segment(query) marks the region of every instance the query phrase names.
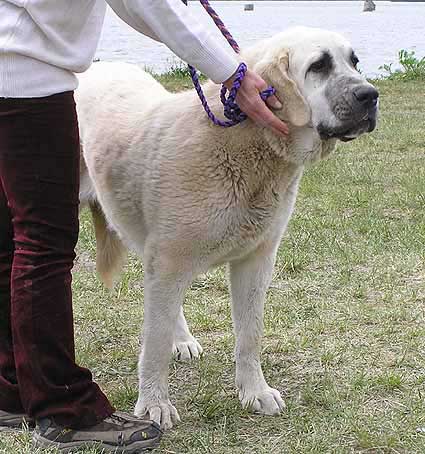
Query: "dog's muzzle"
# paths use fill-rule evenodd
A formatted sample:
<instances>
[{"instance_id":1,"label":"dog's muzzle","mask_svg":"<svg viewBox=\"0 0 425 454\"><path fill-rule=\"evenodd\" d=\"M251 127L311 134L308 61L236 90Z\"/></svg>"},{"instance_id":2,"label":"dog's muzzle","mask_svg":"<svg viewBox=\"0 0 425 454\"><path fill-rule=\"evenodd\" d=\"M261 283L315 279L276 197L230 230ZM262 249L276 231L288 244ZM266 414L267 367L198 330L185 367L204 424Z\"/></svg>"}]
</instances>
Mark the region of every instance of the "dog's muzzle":
<instances>
[{"instance_id":1,"label":"dog's muzzle","mask_svg":"<svg viewBox=\"0 0 425 454\"><path fill-rule=\"evenodd\" d=\"M364 133L373 131L376 127L379 95L378 91L371 85L363 85L355 88L352 92L352 98L350 103L351 107L351 114L346 118L340 119L340 124L336 127L329 127L323 123L319 123L317 130L322 140L327 140L333 138L337 138L344 142L352 140Z\"/></svg>"},{"instance_id":2,"label":"dog's muzzle","mask_svg":"<svg viewBox=\"0 0 425 454\"><path fill-rule=\"evenodd\" d=\"M362 121L369 121L369 126L367 132L370 132L374 130L376 126L377 109L378 105L379 94L377 90L372 86L366 86L364 87L359 87L353 91L353 96L362 107L367 113L362 117Z\"/></svg>"}]
</instances>

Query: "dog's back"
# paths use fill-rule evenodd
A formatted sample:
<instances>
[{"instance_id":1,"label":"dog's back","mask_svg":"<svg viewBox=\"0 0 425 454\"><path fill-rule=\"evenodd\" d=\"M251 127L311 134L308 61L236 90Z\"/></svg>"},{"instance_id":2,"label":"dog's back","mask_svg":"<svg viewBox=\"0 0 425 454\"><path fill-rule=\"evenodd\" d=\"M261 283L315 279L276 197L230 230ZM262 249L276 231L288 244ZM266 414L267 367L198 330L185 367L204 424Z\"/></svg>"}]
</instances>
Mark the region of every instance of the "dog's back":
<instances>
[{"instance_id":1,"label":"dog's back","mask_svg":"<svg viewBox=\"0 0 425 454\"><path fill-rule=\"evenodd\" d=\"M90 125L102 119L106 114L108 118L108 124L113 124L117 127L126 126L115 123L115 121L122 122L123 118L129 119L133 117L130 113L136 111L144 111L164 97L171 96L151 75L134 65L117 62L99 62L92 65L90 69L79 76L79 87L75 94L79 121L81 127L80 134L83 144L91 140L91 132ZM120 115L124 111L130 115Z\"/></svg>"}]
</instances>

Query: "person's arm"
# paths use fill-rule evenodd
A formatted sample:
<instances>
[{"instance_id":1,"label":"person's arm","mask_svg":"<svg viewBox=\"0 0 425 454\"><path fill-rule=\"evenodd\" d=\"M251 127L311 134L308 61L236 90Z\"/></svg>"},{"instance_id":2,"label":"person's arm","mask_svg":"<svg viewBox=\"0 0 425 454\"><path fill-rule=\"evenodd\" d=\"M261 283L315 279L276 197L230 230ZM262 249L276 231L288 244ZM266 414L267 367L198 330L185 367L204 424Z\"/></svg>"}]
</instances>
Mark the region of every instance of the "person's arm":
<instances>
[{"instance_id":1,"label":"person's arm","mask_svg":"<svg viewBox=\"0 0 425 454\"><path fill-rule=\"evenodd\" d=\"M196 68L216 83L225 83L230 89L232 82L232 78L238 67L239 62L233 50L210 33L207 28L196 20L181 0L106 0L115 12L121 18L133 28L146 35L163 43L182 59ZM270 111L258 94L267 87L265 81L255 73L248 70L237 95L236 101L241 109L254 121L273 130L277 134L285 136L288 132L288 126ZM272 96L267 99L267 105L278 110L282 106L276 96Z\"/></svg>"},{"instance_id":2,"label":"person's arm","mask_svg":"<svg viewBox=\"0 0 425 454\"><path fill-rule=\"evenodd\" d=\"M119 16L133 28L163 43L183 60L196 68L216 83L220 83L229 79L235 72L239 63L234 51L228 46L218 39L190 13L189 8L183 4L181 0L106 0L115 12Z\"/></svg>"}]
</instances>

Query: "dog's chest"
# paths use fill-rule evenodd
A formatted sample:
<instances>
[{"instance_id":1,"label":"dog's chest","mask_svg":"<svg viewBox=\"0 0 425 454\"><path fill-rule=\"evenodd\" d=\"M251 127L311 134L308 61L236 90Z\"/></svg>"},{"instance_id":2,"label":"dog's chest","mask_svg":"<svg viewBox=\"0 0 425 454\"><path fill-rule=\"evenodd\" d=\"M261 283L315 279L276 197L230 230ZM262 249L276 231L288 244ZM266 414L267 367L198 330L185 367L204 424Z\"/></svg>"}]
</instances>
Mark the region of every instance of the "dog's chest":
<instances>
[{"instance_id":1,"label":"dog's chest","mask_svg":"<svg viewBox=\"0 0 425 454\"><path fill-rule=\"evenodd\" d=\"M276 162L274 167L256 176L256 185L242 197L234 196L236 201L229 209L229 220L223 246L227 243L228 254L225 259L229 259L242 256L255 248L269 237L281 234L286 226L289 218L296 192L291 190L293 181L297 180L300 172L286 164Z\"/></svg>"}]
</instances>

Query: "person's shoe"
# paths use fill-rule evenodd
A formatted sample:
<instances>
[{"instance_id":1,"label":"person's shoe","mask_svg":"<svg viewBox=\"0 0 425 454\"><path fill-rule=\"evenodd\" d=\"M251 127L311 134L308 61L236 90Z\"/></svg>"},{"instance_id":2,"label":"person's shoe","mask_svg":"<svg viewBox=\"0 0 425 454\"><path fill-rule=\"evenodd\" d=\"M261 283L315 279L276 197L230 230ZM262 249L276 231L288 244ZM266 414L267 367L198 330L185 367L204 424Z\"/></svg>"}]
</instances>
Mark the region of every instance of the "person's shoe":
<instances>
[{"instance_id":1,"label":"person's shoe","mask_svg":"<svg viewBox=\"0 0 425 454\"><path fill-rule=\"evenodd\" d=\"M31 428L35 425L33 420L24 414L20 414L5 412L7 411L0 410L0 431L21 430Z\"/></svg>"},{"instance_id":2,"label":"person's shoe","mask_svg":"<svg viewBox=\"0 0 425 454\"><path fill-rule=\"evenodd\" d=\"M38 448L55 448L64 453L69 453L82 448L96 446L102 449L106 452L133 454L139 453L153 449L158 446L162 435L159 425L154 422L138 418L122 412L115 412L109 417L97 424L88 428L75 430L58 426L49 418L38 420L36 426L33 436L34 445Z\"/></svg>"}]
</instances>

